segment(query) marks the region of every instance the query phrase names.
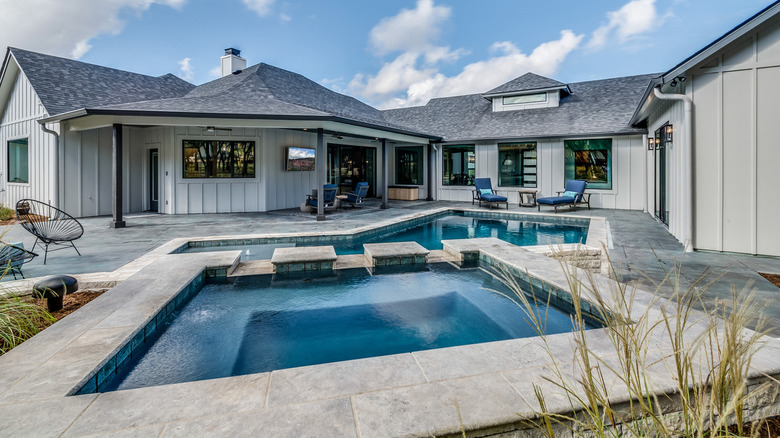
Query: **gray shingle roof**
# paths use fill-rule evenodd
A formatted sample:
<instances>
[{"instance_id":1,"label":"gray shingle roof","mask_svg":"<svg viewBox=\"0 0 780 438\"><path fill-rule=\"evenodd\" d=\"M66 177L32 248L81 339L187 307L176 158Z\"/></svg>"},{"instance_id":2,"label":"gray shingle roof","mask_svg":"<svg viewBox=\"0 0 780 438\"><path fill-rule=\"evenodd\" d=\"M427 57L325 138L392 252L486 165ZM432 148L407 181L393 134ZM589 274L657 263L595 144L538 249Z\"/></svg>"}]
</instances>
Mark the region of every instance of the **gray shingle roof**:
<instances>
[{"instance_id":1,"label":"gray shingle roof","mask_svg":"<svg viewBox=\"0 0 780 438\"><path fill-rule=\"evenodd\" d=\"M406 132L415 132L404 126L388 122L382 112L354 98L333 91L299 74L262 63L250 67L237 74L226 76L196 87L182 97L104 106L94 109L107 110L146 111L209 114L244 115L279 117L336 117Z\"/></svg>"},{"instance_id":2,"label":"gray shingle roof","mask_svg":"<svg viewBox=\"0 0 780 438\"><path fill-rule=\"evenodd\" d=\"M553 88L566 87L566 84L558 81L529 72L519 77L501 85L485 93L487 95L503 93L517 92Z\"/></svg>"},{"instance_id":3,"label":"gray shingle roof","mask_svg":"<svg viewBox=\"0 0 780 438\"><path fill-rule=\"evenodd\" d=\"M96 65L59 57L37 53L16 48L8 48L30 82L49 115L55 115L78 109L94 106L173 97L183 95L192 89L193 85L171 74L158 77L154 77Z\"/></svg>"},{"instance_id":4,"label":"gray shingle roof","mask_svg":"<svg viewBox=\"0 0 780 438\"><path fill-rule=\"evenodd\" d=\"M491 102L478 94L432 99L426 106L388 110L384 111L385 118L389 121L443 137L448 142L498 139L527 139L551 137L642 133L646 130L628 126L629 121L648 83L656 74L651 74L575 83L569 85L573 94L561 99L559 107L493 112Z\"/></svg>"}]
</instances>

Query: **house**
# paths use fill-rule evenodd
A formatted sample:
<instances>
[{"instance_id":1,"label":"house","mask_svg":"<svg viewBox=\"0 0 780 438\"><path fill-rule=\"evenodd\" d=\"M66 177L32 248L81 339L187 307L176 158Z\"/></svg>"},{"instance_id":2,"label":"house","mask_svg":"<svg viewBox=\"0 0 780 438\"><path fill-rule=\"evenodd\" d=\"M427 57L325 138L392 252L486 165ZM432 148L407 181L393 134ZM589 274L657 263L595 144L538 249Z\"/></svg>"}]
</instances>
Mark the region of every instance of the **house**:
<instances>
[{"instance_id":1,"label":"house","mask_svg":"<svg viewBox=\"0 0 780 438\"><path fill-rule=\"evenodd\" d=\"M530 72L484 93L433 99L424 106L380 111L353 98L334 92L298 74L262 63L249 67L236 49L227 49L222 59L222 78L196 87L171 75L152 77L12 48L7 50L0 75L0 164L0 202L9 206L26 196L50 202L79 217L113 214L112 226L123 227L122 213L149 211L172 214L263 211L297 207L311 190L330 182L349 192L358 181L369 181L372 196L380 196L386 208L390 185L403 188L416 199L471 200L473 177L491 177L497 190L516 203L520 189L534 189L546 197L563 188L567 179L587 179L594 207L647 211L663 223L676 238L696 249L780 255L780 233L773 232L780 210L770 195L780 184L777 167L780 151L771 129L780 101L780 2L774 3L665 73L642 75L566 84ZM311 168L311 156L324 157ZM297 153L305 157L288 166Z\"/></svg>"}]
</instances>

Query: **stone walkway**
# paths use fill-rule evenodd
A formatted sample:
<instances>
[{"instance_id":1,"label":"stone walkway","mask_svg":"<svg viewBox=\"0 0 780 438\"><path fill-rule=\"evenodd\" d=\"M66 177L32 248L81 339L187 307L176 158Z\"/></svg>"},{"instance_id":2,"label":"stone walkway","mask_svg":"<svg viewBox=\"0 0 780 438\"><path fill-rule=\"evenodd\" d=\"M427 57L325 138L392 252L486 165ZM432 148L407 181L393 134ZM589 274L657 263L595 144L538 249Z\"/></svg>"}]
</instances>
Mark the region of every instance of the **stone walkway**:
<instances>
[{"instance_id":1,"label":"stone walkway","mask_svg":"<svg viewBox=\"0 0 780 438\"><path fill-rule=\"evenodd\" d=\"M376 201L361 208L341 210L328 214L328 220L317 223L312 215L294 209L261 213L177 215L139 214L127 216L128 228L115 230L108 228L109 218L103 217L81 219L85 229L85 235L76 242L82 254L81 258L71 249L50 253L47 264L43 265L43 257L39 257L24 266L24 272L29 278L55 274L74 274L114 271L144 254L175 238L263 233L347 230L429 209L443 207L471 207L471 203L410 201L393 201L389 210L380 210ZM773 335L780 337L780 289L761 277L757 272L780 273L780 258L704 252L683 253L682 245L667 232L665 228L648 214L636 211L610 210L580 210L565 214L606 217L611 231L612 245L610 252L613 262L624 279L636 280L644 289L652 291L654 283L662 281L668 271L683 258L681 287L688 287L703 271L710 270L723 277L705 293L705 304L712 304L717 299L730 300L732 285L740 289L749 284L758 289L758 298L770 302L765 312ZM28 249L35 239L17 225L7 229L3 240L9 242L22 241ZM537 210L511 206L510 211L533 211Z\"/></svg>"}]
</instances>

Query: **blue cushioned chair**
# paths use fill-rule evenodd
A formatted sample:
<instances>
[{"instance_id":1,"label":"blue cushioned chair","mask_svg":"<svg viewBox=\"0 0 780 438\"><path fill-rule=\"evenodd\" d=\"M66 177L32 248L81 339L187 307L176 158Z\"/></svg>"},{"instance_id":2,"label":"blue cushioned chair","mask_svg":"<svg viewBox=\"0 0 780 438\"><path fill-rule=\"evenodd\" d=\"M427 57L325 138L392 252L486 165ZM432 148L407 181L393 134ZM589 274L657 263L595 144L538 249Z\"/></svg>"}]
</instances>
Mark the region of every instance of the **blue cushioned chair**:
<instances>
[{"instance_id":1,"label":"blue cushioned chair","mask_svg":"<svg viewBox=\"0 0 780 438\"><path fill-rule=\"evenodd\" d=\"M555 208L555 213L557 213L558 206L566 205L574 207L578 204L586 204L589 210L590 208L589 200L590 198L590 193L584 193L587 183L586 181L580 180L570 180L566 182L565 191L557 191L558 196L554 197L539 198L537 201L538 210L539 212L542 204L552 206Z\"/></svg>"},{"instance_id":2,"label":"blue cushioned chair","mask_svg":"<svg viewBox=\"0 0 780 438\"><path fill-rule=\"evenodd\" d=\"M25 277L22 271L22 265L37 256L36 254L24 249L23 243L19 242L18 243L4 244L0 250L0 273L4 272L12 274L15 280L17 278L16 274L19 273L24 280Z\"/></svg>"},{"instance_id":3,"label":"blue cushioned chair","mask_svg":"<svg viewBox=\"0 0 780 438\"><path fill-rule=\"evenodd\" d=\"M479 206L481 207L483 202L487 203L490 209L494 205L505 204L508 210L508 201L506 197L494 194L495 192L492 187L491 178L475 178L474 183L475 189L473 193L472 205L476 199L479 201Z\"/></svg>"},{"instance_id":4,"label":"blue cushioned chair","mask_svg":"<svg viewBox=\"0 0 780 438\"><path fill-rule=\"evenodd\" d=\"M323 193L321 197L323 204L324 208L332 207L334 206L337 188L338 186L335 184L325 184L323 189ZM320 196L316 197L312 197L311 195L307 195L306 205L316 208L320 200Z\"/></svg>"},{"instance_id":5,"label":"blue cushioned chair","mask_svg":"<svg viewBox=\"0 0 780 438\"><path fill-rule=\"evenodd\" d=\"M350 203L352 207L353 207L364 202L364 199L368 192L369 188L369 184L366 182L360 182L356 185L354 193L346 193L346 198L341 201L343 202Z\"/></svg>"}]
</instances>

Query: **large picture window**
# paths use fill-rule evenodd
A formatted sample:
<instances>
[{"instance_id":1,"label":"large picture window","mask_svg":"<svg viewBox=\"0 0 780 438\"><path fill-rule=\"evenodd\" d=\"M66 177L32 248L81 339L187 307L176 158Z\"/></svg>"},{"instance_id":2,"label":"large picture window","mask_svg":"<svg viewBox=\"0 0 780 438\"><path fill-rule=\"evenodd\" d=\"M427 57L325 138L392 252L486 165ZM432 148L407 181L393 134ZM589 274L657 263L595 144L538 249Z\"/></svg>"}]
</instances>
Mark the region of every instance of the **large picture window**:
<instances>
[{"instance_id":1,"label":"large picture window","mask_svg":"<svg viewBox=\"0 0 780 438\"><path fill-rule=\"evenodd\" d=\"M612 139L591 139L589 140L564 140L565 156L565 177L566 181L571 179L586 180L588 189L612 189Z\"/></svg>"},{"instance_id":2,"label":"large picture window","mask_svg":"<svg viewBox=\"0 0 780 438\"><path fill-rule=\"evenodd\" d=\"M255 174L255 141L194 140L183 140L184 178L253 178Z\"/></svg>"},{"instance_id":3,"label":"large picture window","mask_svg":"<svg viewBox=\"0 0 780 438\"><path fill-rule=\"evenodd\" d=\"M399 147L395 148L395 183L407 185L423 185L423 147L419 146L417 147Z\"/></svg>"},{"instance_id":4,"label":"large picture window","mask_svg":"<svg viewBox=\"0 0 780 438\"><path fill-rule=\"evenodd\" d=\"M451 185L468 186L473 185L475 174L475 149L474 145L452 145L443 147L443 179L442 184L446 186Z\"/></svg>"},{"instance_id":5,"label":"large picture window","mask_svg":"<svg viewBox=\"0 0 780 438\"><path fill-rule=\"evenodd\" d=\"M506 187L524 187L533 188L537 187L537 151L535 142L527 142L523 143L498 144L499 154L499 172L498 185Z\"/></svg>"},{"instance_id":6,"label":"large picture window","mask_svg":"<svg viewBox=\"0 0 780 438\"><path fill-rule=\"evenodd\" d=\"M7 174L8 178L8 182L17 183L28 183L29 179L28 154L28 139L20 139L8 141L8 161L8 169Z\"/></svg>"}]
</instances>

